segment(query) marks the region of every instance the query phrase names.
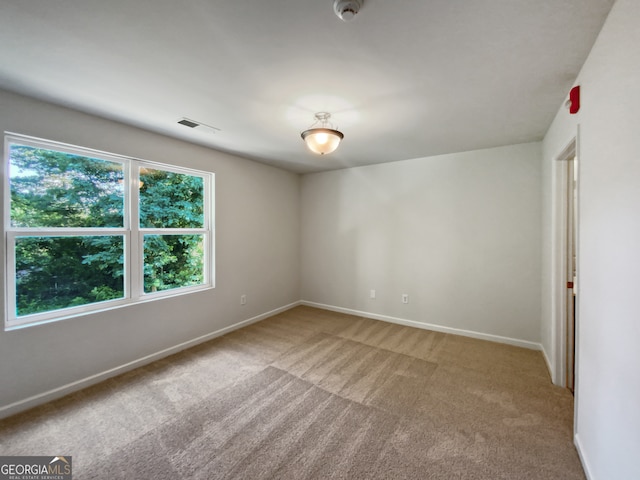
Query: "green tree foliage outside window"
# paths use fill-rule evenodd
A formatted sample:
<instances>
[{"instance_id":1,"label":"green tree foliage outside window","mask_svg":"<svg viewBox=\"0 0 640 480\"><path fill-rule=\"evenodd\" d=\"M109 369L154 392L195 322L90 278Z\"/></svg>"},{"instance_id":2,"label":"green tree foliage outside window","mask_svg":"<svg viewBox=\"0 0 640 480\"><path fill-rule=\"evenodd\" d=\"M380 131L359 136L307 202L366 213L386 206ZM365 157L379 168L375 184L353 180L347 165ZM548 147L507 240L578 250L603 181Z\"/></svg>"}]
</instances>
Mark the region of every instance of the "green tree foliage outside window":
<instances>
[{"instance_id":1,"label":"green tree foliage outside window","mask_svg":"<svg viewBox=\"0 0 640 480\"><path fill-rule=\"evenodd\" d=\"M201 235L144 235L144 289L145 293L161 291L183 286L198 285L203 283L204 246Z\"/></svg>"},{"instance_id":2,"label":"green tree foliage outside window","mask_svg":"<svg viewBox=\"0 0 640 480\"><path fill-rule=\"evenodd\" d=\"M12 144L10 151L11 175L11 225L17 227L123 227L124 194L123 190L124 176L123 166L118 163L39 148Z\"/></svg>"},{"instance_id":3,"label":"green tree foliage outside window","mask_svg":"<svg viewBox=\"0 0 640 480\"><path fill-rule=\"evenodd\" d=\"M131 198L125 188L126 161L112 161L10 142L10 226L16 232L13 237L15 263L15 294L16 317L94 303L126 297L127 251L125 231L126 213ZM149 293L205 283L205 184L203 176L151 168L142 166L138 179L132 178L133 185L139 185L139 230L137 219L132 219L131 223L141 235L143 292ZM138 242L135 234L130 242Z\"/></svg>"},{"instance_id":4,"label":"green tree foliage outside window","mask_svg":"<svg viewBox=\"0 0 640 480\"><path fill-rule=\"evenodd\" d=\"M139 204L141 228L202 228L204 224L204 183L202 177L148 168L143 168L140 173ZM167 290L181 286L196 285L203 283L204 246L201 235L177 235L145 235L143 248L144 254L144 289L145 293Z\"/></svg>"},{"instance_id":5,"label":"green tree foliage outside window","mask_svg":"<svg viewBox=\"0 0 640 480\"><path fill-rule=\"evenodd\" d=\"M124 247L123 236L89 236L37 237L18 237L16 244L16 307L18 316L54 310L124 297L123 268Z\"/></svg>"},{"instance_id":6,"label":"green tree foliage outside window","mask_svg":"<svg viewBox=\"0 0 640 480\"><path fill-rule=\"evenodd\" d=\"M140 174L140 228L202 228L204 224L204 186L202 177L148 168L142 168Z\"/></svg>"}]
</instances>

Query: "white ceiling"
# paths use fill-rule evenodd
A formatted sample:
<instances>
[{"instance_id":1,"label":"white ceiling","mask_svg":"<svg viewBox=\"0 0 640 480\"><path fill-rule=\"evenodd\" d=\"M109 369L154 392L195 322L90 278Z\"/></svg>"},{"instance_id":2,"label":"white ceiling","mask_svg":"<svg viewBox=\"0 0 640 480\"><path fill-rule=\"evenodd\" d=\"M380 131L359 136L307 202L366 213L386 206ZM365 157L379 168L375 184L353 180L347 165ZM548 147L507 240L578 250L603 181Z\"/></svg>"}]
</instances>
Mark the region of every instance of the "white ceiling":
<instances>
[{"instance_id":1,"label":"white ceiling","mask_svg":"<svg viewBox=\"0 0 640 480\"><path fill-rule=\"evenodd\" d=\"M0 87L215 148L302 173L385 162L540 140L569 91L612 5L614 0L367 0L352 23L341 22L333 13L333 0L0 0ZM319 157L306 150L299 133L313 123L314 112L330 111L334 123L346 136L334 155ZM175 123L184 116L221 129L215 134L191 130Z\"/></svg>"}]
</instances>

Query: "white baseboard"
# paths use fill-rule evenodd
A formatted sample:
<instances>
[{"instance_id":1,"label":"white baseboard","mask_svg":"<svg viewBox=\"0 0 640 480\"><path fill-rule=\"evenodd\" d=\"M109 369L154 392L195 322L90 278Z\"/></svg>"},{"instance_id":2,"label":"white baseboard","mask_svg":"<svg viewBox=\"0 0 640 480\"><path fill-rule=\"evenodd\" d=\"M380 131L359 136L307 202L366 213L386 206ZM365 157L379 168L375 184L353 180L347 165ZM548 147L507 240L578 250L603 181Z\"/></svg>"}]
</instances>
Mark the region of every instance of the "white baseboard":
<instances>
[{"instance_id":1,"label":"white baseboard","mask_svg":"<svg viewBox=\"0 0 640 480\"><path fill-rule=\"evenodd\" d=\"M591 469L588 462L581 445L580 439L577 433L574 436L574 444L578 453L585 475L588 480L595 480L595 477L591 473Z\"/></svg>"},{"instance_id":2,"label":"white baseboard","mask_svg":"<svg viewBox=\"0 0 640 480\"><path fill-rule=\"evenodd\" d=\"M378 314L301 300L245 320L210 333L105 371L7 405L0 407L0 419L7 417L44 403L51 401L118 375L150 363L225 334L257 322L300 305L304 305L317 308L369 318L412 327L464 336L522 347L535 350L542 350L545 360L549 366L548 358L541 344L512 338L459 329Z\"/></svg>"},{"instance_id":3,"label":"white baseboard","mask_svg":"<svg viewBox=\"0 0 640 480\"><path fill-rule=\"evenodd\" d=\"M218 337L295 307L302 303L298 301L248 319L191 340L179 344L105 371L65 385L4 406L0 407L0 419L7 417L28 409L62 397L68 394L98 383L107 379L153 362Z\"/></svg>"},{"instance_id":4,"label":"white baseboard","mask_svg":"<svg viewBox=\"0 0 640 480\"><path fill-rule=\"evenodd\" d=\"M555 371L546 350L542 344L541 345L541 350L552 382L553 383L557 385L555 375L554 376Z\"/></svg>"},{"instance_id":5,"label":"white baseboard","mask_svg":"<svg viewBox=\"0 0 640 480\"><path fill-rule=\"evenodd\" d=\"M383 315L351 309L302 300L300 303L302 305L364 317L422 329L463 336L516 346L534 350L543 350L542 345L539 343L495 335L443 326Z\"/></svg>"}]
</instances>

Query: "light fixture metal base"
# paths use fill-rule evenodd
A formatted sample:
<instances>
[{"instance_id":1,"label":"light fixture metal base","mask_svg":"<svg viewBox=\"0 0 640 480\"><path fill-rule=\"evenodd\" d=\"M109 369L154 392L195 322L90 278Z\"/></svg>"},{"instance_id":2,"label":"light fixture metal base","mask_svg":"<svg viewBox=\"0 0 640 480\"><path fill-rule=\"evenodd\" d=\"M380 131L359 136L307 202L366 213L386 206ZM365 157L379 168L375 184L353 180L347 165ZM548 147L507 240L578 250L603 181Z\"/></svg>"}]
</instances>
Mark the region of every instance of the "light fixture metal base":
<instances>
[{"instance_id":1,"label":"light fixture metal base","mask_svg":"<svg viewBox=\"0 0 640 480\"><path fill-rule=\"evenodd\" d=\"M335 0L333 6L335 14L342 20L346 22L350 21L354 18L361 8L365 0Z\"/></svg>"}]
</instances>

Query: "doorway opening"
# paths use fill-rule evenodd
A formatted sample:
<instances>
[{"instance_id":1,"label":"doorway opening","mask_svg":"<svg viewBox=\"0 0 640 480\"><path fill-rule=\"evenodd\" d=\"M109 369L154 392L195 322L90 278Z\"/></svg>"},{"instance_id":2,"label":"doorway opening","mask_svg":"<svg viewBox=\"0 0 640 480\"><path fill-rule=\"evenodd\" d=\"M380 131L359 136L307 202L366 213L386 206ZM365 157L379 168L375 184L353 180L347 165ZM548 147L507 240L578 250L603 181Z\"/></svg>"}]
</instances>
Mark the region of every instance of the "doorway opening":
<instances>
[{"instance_id":1,"label":"doorway opening","mask_svg":"<svg viewBox=\"0 0 640 480\"><path fill-rule=\"evenodd\" d=\"M556 292L559 334L558 350L561 354L557 357L561 366L560 370L562 374L560 378L563 384L573 393L575 389L576 377L576 350L578 278L577 260L578 254L577 224L578 218L578 167L577 142L575 137L557 158L557 180L558 192L557 231L559 235L559 242L557 252L558 258L556 274Z\"/></svg>"}]
</instances>

